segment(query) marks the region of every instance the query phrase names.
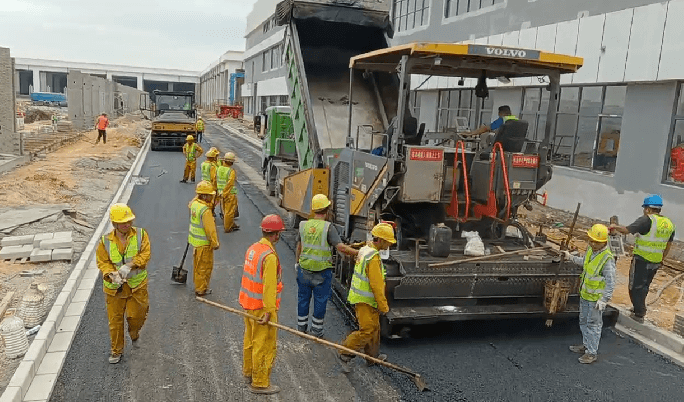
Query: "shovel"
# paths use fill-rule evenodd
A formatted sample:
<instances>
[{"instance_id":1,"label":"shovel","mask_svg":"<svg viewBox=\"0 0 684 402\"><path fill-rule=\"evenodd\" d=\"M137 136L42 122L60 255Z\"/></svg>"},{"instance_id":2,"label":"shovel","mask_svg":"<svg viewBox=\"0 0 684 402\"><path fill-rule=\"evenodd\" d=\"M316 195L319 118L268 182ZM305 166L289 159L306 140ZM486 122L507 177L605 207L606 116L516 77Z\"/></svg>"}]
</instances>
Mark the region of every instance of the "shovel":
<instances>
[{"instance_id":1,"label":"shovel","mask_svg":"<svg viewBox=\"0 0 684 402\"><path fill-rule=\"evenodd\" d=\"M187 281L188 271L185 269L183 269L184 262L190 245L189 243L186 243L186 247L181 260L179 266L174 266L172 272L172 281L181 284L185 284Z\"/></svg>"}]
</instances>

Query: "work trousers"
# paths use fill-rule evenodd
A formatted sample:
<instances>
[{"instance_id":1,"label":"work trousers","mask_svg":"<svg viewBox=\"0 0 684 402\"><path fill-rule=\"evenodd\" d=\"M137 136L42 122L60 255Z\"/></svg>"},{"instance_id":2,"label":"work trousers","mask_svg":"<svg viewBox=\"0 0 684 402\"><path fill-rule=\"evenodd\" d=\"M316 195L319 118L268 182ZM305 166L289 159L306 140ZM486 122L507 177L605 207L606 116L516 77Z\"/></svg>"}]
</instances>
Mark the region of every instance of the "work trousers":
<instances>
[{"instance_id":1,"label":"work trousers","mask_svg":"<svg viewBox=\"0 0 684 402\"><path fill-rule=\"evenodd\" d=\"M362 352L373 357L379 356L380 340L380 332L379 311L375 308L365 303L358 303L355 305L356 317L359 325L359 329L353 332L347 337L343 343L344 346L350 349ZM346 354L342 352L340 354Z\"/></svg>"},{"instance_id":2,"label":"work trousers","mask_svg":"<svg viewBox=\"0 0 684 402\"><path fill-rule=\"evenodd\" d=\"M203 247L194 248L193 255L193 277L195 288L195 292L201 294L205 293L209 287L211 276L213 270L214 256L214 250L209 246L201 246Z\"/></svg>"},{"instance_id":3,"label":"work trousers","mask_svg":"<svg viewBox=\"0 0 684 402\"><path fill-rule=\"evenodd\" d=\"M646 300L651 283L661 265L660 263L652 263L634 255L631 263L628 288L631 301L633 305L634 314L639 317L644 317L647 311Z\"/></svg>"},{"instance_id":4,"label":"work trousers","mask_svg":"<svg viewBox=\"0 0 684 402\"><path fill-rule=\"evenodd\" d=\"M204 131L198 131L197 134L197 141L201 143L202 142L203 132Z\"/></svg>"},{"instance_id":5,"label":"work trousers","mask_svg":"<svg viewBox=\"0 0 684 402\"><path fill-rule=\"evenodd\" d=\"M229 194L220 199L221 205L221 209L223 213L223 223L225 232L230 232L232 229L233 231L235 214L237 209L238 201L236 194Z\"/></svg>"},{"instance_id":6,"label":"work trousers","mask_svg":"<svg viewBox=\"0 0 684 402\"><path fill-rule=\"evenodd\" d=\"M297 264L298 304L298 330L303 332L306 331L309 319L310 303L313 294L314 304L313 318L311 324L311 334L322 338L323 334L324 319L326 311L327 303L331 294L332 269L328 269L318 272L313 272L305 270Z\"/></svg>"},{"instance_id":7,"label":"work trousers","mask_svg":"<svg viewBox=\"0 0 684 402\"><path fill-rule=\"evenodd\" d=\"M123 354L125 341L124 322L124 316L128 324L128 331L132 340L136 340L139 336L139 332L146 320L149 309L149 299L147 282L132 290L129 285L125 283L115 295L110 295L105 292L105 299L109 324L109 328L111 343L111 354L116 355Z\"/></svg>"},{"instance_id":8,"label":"work trousers","mask_svg":"<svg viewBox=\"0 0 684 402\"><path fill-rule=\"evenodd\" d=\"M193 181L195 181L196 171L196 161L187 161L186 159L183 180L186 181L189 179Z\"/></svg>"},{"instance_id":9,"label":"work trousers","mask_svg":"<svg viewBox=\"0 0 684 402\"><path fill-rule=\"evenodd\" d=\"M106 144L106 130L100 129L98 129L98 137L96 143L96 144L99 143L100 139L104 140L103 141L103 144Z\"/></svg>"},{"instance_id":10,"label":"work trousers","mask_svg":"<svg viewBox=\"0 0 684 402\"><path fill-rule=\"evenodd\" d=\"M599 345L603 324L602 312L596 308L596 302L586 300L580 297L580 309L579 318L580 328L583 339L583 344L586 348L586 353L596 355Z\"/></svg>"},{"instance_id":11,"label":"work trousers","mask_svg":"<svg viewBox=\"0 0 684 402\"><path fill-rule=\"evenodd\" d=\"M248 318L244 318L245 328L243 346L243 376L252 378L252 387L264 388L269 387L272 368L276 353L277 329L269 325L262 325L253 320ZM263 309L256 310L245 310L246 313L252 316L257 320L261 319L265 313ZM271 315L270 321L277 324L277 313Z\"/></svg>"}]
</instances>

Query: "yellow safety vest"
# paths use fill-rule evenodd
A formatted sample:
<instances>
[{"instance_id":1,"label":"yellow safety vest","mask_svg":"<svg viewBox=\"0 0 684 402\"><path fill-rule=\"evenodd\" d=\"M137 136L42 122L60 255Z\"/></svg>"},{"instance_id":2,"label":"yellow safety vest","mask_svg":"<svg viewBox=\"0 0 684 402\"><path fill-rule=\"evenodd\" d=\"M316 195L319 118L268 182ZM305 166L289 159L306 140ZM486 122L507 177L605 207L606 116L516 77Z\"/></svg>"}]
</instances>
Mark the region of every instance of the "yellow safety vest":
<instances>
[{"instance_id":1,"label":"yellow safety vest","mask_svg":"<svg viewBox=\"0 0 684 402\"><path fill-rule=\"evenodd\" d=\"M189 148L187 142L184 146L184 151L185 149L187 161L192 162L196 161L196 150L197 146L194 142Z\"/></svg>"},{"instance_id":2,"label":"yellow safety vest","mask_svg":"<svg viewBox=\"0 0 684 402\"><path fill-rule=\"evenodd\" d=\"M211 166L215 163L208 161L206 161L201 164L201 166L202 180L207 181L211 183L212 182L211 177Z\"/></svg>"},{"instance_id":3,"label":"yellow safety vest","mask_svg":"<svg viewBox=\"0 0 684 402\"><path fill-rule=\"evenodd\" d=\"M580 290L580 296L584 299L590 301L597 301L602 297L606 285L604 276L602 274L605 263L610 259L614 258L609 247L605 247L604 251L598 254L592 259L593 251L589 246L585 257L583 271L580 277L581 281Z\"/></svg>"},{"instance_id":4,"label":"yellow safety vest","mask_svg":"<svg viewBox=\"0 0 684 402\"><path fill-rule=\"evenodd\" d=\"M232 168L227 166L220 166L217 171L217 183L218 193L222 193L230 177L231 171L232 173ZM234 184L229 194L237 194L237 190Z\"/></svg>"},{"instance_id":5,"label":"yellow safety vest","mask_svg":"<svg viewBox=\"0 0 684 402\"><path fill-rule=\"evenodd\" d=\"M203 132L205 127L204 124L205 123L201 120L198 120L196 123L196 130L199 132Z\"/></svg>"},{"instance_id":6,"label":"yellow safety vest","mask_svg":"<svg viewBox=\"0 0 684 402\"><path fill-rule=\"evenodd\" d=\"M141 248L142 239L145 234L144 229L140 229L132 228L137 233L129 239L123 254L122 256L115 243L110 241L107 236L103 236L102 240L112 262L118 270L124 265L132 260L139 252ZM142 269L132 277L127 279L128 285L132 288L138 287L147 277L147 269ZM120 285L103 280L103 285L107 288L115 290L119 288Z\"/></svg>"},{"instance_id":7,"label":"yellow safety vest","mask_svg":"<svg viewBox=\"0 0 684 402\"><path fill-rule=\"evenodd\" d=\"M374 294L370 285L370 281L367 275L367 265L374 256L379 254L378 250L372 247L366 245L360 249L355 266L350 288L347 299L350 304L365 303L377 308L378 306ZM386 276L384 266L381 261L383 279Z\"/></svg>"},{"instance_id":8,"label":"yellow safety vest","mask_svg":"<svg viewBox=\"0 0 684 402\"><path fill-rule=\"evenodd\" d=\"M635 247L632 254L641 256L647 261L653 263L660 263L663 259L663 254L672 234L675 230L674 224L667 218L663 216L653 214L648 216L651 220L651 226L650 231L645 235L635 234Z\"/></svg>"},{"instance_id":9,"label":"yellow safety vest","mask_svg":"<svg viewBox=\"0 0 684 402\"><path fill-rule=\"evenodd\" d=\"M300 223L299 228L302 249L299 259L299 263L302 268L314 272L318 272L332 267L332 254L331 247L327 240L328 231L330 230L330 223L320 219L312 219Z\"/></svg>"},{"instance_id":10,"label":"yellow safety vest","mask_svg":"<svg viewBox=\"0 0 684 402\"><path fill-rule=\"evenodd\" d=\"M202 217L204 213L208 208L207 206L196 200L190 205L190 220L188 241L192 246L196 248L210 245L211 244L207 237L202 221Z\"/></svg>"}]
</instances>

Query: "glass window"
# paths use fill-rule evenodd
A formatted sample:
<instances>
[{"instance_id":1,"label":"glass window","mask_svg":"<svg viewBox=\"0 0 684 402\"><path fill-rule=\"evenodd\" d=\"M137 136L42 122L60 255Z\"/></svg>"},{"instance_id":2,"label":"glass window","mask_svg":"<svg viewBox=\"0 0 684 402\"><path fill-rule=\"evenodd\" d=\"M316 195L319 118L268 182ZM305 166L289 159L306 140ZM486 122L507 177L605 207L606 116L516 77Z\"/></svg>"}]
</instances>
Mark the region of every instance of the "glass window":
<instances>
[{"instance_id":1,"label":"glass window","mask_svg":"<svg viewBox=\"0 0 684 402\"><path fill-rule=\"evenodd\" d=\"M614 86L606 88L604 104L603 109L603 114L610 115L623 115L627 86Z\"/></svg>"},{"instance_id":2,"label":"glass window","mask_svg":"<svg viewBox=\"0 0 684 402\"><path fill-rule=\"evenodd\" d=\"M494 5L494 4L503 3L505 0L445 0L445 17L451 17L464 14Z\"/></svg>"},{"instance_id":3,"label":"glass window","mask_svg":"<svg viewBox=\"0 0 684 402\"><path fill-rule=\"evenodd\" d=\"M270 68L270 55L268 51L266 51L262 53L262 72L268 71Z\"/></svg>"},{"instance_id":4,"label":"glass window","mask_svg":"<svg viewBox=\"0 0 684 402\"><path fill-rule=\"evenodd\" d=\"M463 89L461 90L444 90L439 92L438 121L438 131L444 131L451 129L455 129L460 125L459 120L465 119L467 124L471 130L477 128L479 121L482 124L489 124L488 118L492 115L493 100L492 99L493 91L490 90L490 97L485 100L480 112L480 116L477 116L476 111L477 103L482 101L474 95L474 91L469 89Z\"/></svg>"},{"instance_id":5,"label":"glass window","mask_svg":"<svg viewBox=\"0 0 684 402\"><path fill-rule=\"evenodd\" d=\"M393 9L393 23L395 31L399 32L416 28L417 27L426 25L428 20L429 0L394 0Z\"/></svg>"},{"instance_id":6,"label":"glass window","mask_svg":"<svg viewBox=\"0 0 684 402\"><path fill-rule=\"evenodd\" d=\"M665 173L665 181L677 184L684 184L684 83L680 83L679 85L676 103L677 109L674 117L670 141L669 151L666 157L666 166L668 167Z\"/></svg>"},{"instance_id":7,"label":"glass window","mask_svg":"<svg viewBox=\"0 0 684 402\"><path fill-rule=\"evenodd\" d=\"M565 87L561 89L559 104L559 113L577 113L579 106L579 87Z\"/></svg>"},{"instance_id":8,"label":"glass window","mask_svg":"<svg viewBox=\"0 0 684 402\"><path fill-rule=\"evenodd\" d=\"M599 136L593 168L597 170L609 172L614 172L618 153L622 119L621 117L600 117L598 127Z\"/></svg>"}]
</instances>

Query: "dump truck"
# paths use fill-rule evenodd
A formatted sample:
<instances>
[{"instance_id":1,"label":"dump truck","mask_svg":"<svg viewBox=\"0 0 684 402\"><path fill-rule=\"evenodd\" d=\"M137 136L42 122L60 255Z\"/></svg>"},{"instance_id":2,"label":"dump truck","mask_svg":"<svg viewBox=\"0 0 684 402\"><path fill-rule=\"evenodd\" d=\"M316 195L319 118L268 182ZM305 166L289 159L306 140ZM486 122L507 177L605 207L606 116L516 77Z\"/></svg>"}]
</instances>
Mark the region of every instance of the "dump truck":
<instances>
[{"instance_id":1,"label":"dump truck","mask_svg":"<svg viewBox=\"0 0 684 402\"><path fill-rule=\"evenodd\" d=\"M151 151L169 150L181 151L188 134L196 135L196 125L195 94L191 91L161 91L155 90L149 98L151 102L148 105L148 99L145 94L141 94L140 109L150 111L152 117L151 132Z\"/></svg>"},{"instance_id":2,"label":"dump truck","mask_svg":"<svg viewBox=\"0 0 684 402\"><path fill-rule=\"evenodd\" d=\"M297 152L294 140L294 133L291 116L290 117L291 109L289 106L273 106L265 109L265 118L263 119L264 129L264 135L262 141L262 174L266 182L269 195L276 196L276 190L277 174L278 170L285 172L293 172L298 170Z\"/></svg>"}]
</instances>

